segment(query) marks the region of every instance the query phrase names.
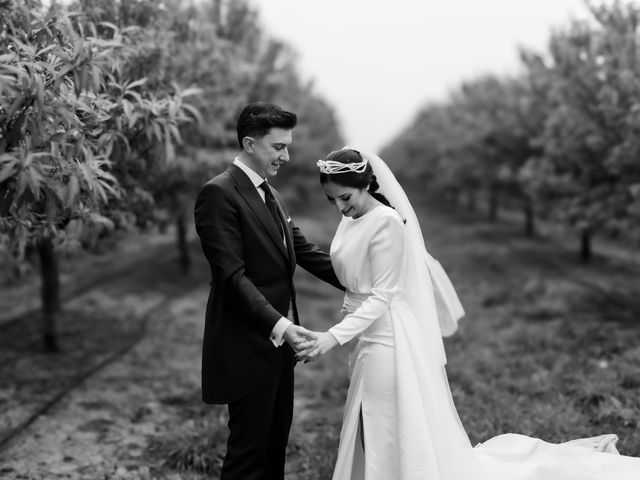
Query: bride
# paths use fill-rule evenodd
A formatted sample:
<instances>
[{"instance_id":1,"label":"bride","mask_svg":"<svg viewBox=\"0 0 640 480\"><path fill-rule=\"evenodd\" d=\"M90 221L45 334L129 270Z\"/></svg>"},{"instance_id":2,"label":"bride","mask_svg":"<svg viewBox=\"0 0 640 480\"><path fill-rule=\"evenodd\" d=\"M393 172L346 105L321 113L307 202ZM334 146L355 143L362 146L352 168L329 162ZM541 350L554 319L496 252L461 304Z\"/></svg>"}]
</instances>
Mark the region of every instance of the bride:
<instances>
[{"instance_id":1,"label":"bride","mask_svg":"<svg viewBox=\"0 0 640 480\"><path fill-rule=\"evenodd\" d=\"M319 161L320 180L327 198L343 215L331 246L331 259L336 273L346 290L342 311L344 318L326 332L316 332L318 340L301 357L310 360L338 345L348 344L350 381L333 480L640 480L640 458L618 455L615 447L616 435L608 435L558 444L516 434L503 434L473 448L456 413L447 381L445 369L446 359L441 335L452 335L464 312L444 270L426 251L417 218L403 190L381 158L344 147Z\"/></svg>"}]
</instances>

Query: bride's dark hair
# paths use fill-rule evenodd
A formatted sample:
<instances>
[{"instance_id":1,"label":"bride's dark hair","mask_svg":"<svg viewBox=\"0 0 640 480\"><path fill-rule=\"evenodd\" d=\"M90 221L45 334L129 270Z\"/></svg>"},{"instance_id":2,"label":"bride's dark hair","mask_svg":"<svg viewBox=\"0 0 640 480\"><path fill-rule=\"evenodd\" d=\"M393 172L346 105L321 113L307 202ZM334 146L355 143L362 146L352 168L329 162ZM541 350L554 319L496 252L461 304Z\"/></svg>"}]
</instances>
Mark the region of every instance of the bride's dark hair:
<instances>
[{"instance_id":1,"label":"bride's dark hair","mask_svg":"<svg viewBox=\"0 0 640 480\"><path fill-rule=\"evenodd\" d=\"M371 165L367 163L365 170L360 173L351 171L349 172L330 174L320 172L320 183L323 184L330 182L343 186L360 189L368 188L368 192L377 200L385 205L393 208L387 198L382 194L378 192L379 186ZM345 164L356 163L360 163L365 161L359 151L351 149L334 150L328 154L325 159L327 161L334 161Z\"/></svg>"}]
</instances>

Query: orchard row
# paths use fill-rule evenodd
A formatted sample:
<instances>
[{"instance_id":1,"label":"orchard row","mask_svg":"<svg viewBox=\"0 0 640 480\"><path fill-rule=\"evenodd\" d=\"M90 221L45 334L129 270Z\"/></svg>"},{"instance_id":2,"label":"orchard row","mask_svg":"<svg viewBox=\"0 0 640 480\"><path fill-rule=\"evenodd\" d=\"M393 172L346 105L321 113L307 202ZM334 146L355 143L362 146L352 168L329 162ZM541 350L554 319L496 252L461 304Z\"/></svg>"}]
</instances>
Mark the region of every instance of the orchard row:
<instances>
[{"instance_id":1,"label":"orchard row","mask_svg":"<svg viewBox=\"0 0 640 480\"><path fill-rule=\"evenodd\" d=\"M382 154L397 162L395 167L409 178L420 178L431 189L444 192L452 198L461 197L472 205L478 195L488 199L490 215L495 216L499 205L519 206L524 210L528 232L533 230L535 216L565 223L581 233L583 259L589 259L591 236L597 233L640 241L640 12L638 5L616 2L605 6L589 6L588 17L551 33L546 52L520 51L521 72L511 77L487 76L463 83L445 102L425 106L410 127L389 144Z\"/></svg>"}]
</instances>

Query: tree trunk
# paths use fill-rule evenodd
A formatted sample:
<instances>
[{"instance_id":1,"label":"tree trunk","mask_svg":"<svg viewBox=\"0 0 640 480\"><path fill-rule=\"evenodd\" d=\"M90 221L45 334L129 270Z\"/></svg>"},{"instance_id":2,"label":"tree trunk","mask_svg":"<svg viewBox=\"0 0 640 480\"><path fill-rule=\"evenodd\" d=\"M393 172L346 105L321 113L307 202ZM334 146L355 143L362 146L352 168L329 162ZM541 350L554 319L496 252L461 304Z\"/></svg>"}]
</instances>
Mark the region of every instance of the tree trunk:
<instances>
[{"instance_id":1,"label":"tree trunk","mask_svg":"<svg viewBox=\"0 0 640 480\"><path fill-rule=\"evenodd\" d=\"M499 196L496 188L490 188L489 192L488 203L488 219L491 221L496 221L498 217Z\"/></svg>"},{"instance_id":2,"label":"tree trunk","mask_svg":"<svg viewBox=\"0 0 640 480\"><path fill-rule=\"evenodd\" d=\"M592 231L588 228L584 228L581 232L581 252L580 256L583 263L589 262L592 256Z\"/></svg>"},{"instance_id":3,"label":"tree trunk","mask_svg":"<svg viewBox=\"0 0 640 480\"><path fill-rule=\"evenodd\" d=\"M38 243L38 251L40 260L41 272L41 299L42 321L42 335L44 347L46 351L53 352L59 351L57 327L57 315L60 310L60 287L58 261L51 239L45 238Z\"/></svg>"},{"instance_id":4,"label":"tree trunk","mask_svg":"<svg viewBox=\"0 0 640 480\"><path fill-rule=\"evenodd\" d=\"M187 238L187 223L184 210L180 210L176 216L176 231L180 263L183 272L188 273L191 266L191 258L189 252Z\"/></svg>"},{"instance_id":5,"label":"tree trunk","mask_svg":"<svg viewBox=\"0 0 640 480\"><path fill-rule=\"evenodd\" d=\"M530 197L526 197L524 201L524 206L523 208L525 220L525 234L532 237L535 233L534 213L533 203Z\"/></svg>"}]
</instances>

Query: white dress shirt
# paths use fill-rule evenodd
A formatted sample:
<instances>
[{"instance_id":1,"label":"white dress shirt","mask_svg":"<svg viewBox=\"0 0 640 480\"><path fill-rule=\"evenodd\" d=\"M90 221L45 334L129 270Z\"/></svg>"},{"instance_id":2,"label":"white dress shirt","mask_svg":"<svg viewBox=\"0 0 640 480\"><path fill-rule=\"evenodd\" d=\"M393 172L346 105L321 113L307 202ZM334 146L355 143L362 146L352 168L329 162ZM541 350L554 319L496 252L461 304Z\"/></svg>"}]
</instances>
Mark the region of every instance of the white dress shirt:
<instances>
[{"instance_id":1,"label":"white dress shirt","mask_svg":"<svg viewBox=\"0 0 640 480\"><path fill-rule=\"evenodd\" d=\"M265 193L259 186L267 180L240 161L239 157L236 157L233 163L241 169L248 177L256 188L257 191L263 201L265 201ZM281 317L271 331L270 338L275 347L280 347L284 342L284 336L285 330L293 323L285 317Z\"/></svg>"}]
</instances>

